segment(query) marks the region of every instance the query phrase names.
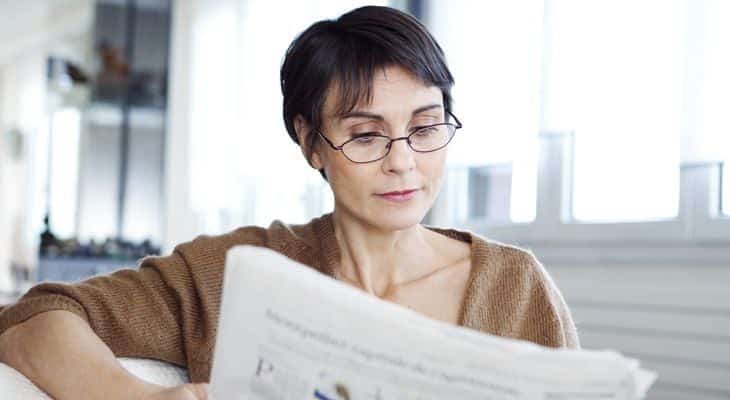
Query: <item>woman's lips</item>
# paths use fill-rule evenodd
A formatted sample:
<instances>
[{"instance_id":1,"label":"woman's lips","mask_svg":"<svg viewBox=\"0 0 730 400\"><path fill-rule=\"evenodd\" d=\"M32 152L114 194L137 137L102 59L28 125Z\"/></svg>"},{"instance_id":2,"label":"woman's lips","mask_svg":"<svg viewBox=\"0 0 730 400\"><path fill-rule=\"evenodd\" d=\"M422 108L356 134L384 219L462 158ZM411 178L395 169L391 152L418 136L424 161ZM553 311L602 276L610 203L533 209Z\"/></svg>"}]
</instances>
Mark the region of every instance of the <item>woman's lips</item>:
<instances>
[{"instance_id":1,"label":"woman's lips","mask_svg":"<svg viewBox=\"0 0 730 400\"><path fill-rule=\"evenodd\" d=\"M404 202L409 200L413 198L418 191L418 189L413 189L411 190L401 191L397 191L380 194L378 196L385 199L389 201L398 202Z\"/></svg>"}]
</instances>

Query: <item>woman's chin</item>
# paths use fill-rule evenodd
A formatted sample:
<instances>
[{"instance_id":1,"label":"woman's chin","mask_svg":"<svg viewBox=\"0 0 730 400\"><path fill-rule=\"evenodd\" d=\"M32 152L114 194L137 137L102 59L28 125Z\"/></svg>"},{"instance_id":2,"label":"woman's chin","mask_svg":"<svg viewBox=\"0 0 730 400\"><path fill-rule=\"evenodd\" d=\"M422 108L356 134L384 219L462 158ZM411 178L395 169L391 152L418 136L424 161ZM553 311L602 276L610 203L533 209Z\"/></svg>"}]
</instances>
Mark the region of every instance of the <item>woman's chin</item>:
<instances>
[{"instance_id":1,"label":"woman's chin","mask_svg":"<svg viewBox=\"0 0 730 400\"><path fill-rule=\"evenodd\" d=\"M399 204L397 207L387 203L372 203L365 205L350 207L341 204L340 210L345 212L356 219L381 231L397 231L409 229L421 223L429 210L429 207L421 201L414 201L409 204Z\"/></svg>"},{"instance_id":2,"label":"woman's chin","mask_svg":"<svg viewBox=\"0 0 730 400\"><path fill-rule=\"evenodd\" d=\"M387 209L380 212L373 216L376 221L375 225L379 226L381 229L386 230L395 231L408 229L420 223L428 210L422 210L421 207L408 207L410 208L398 209Z\"/></svg>"}]
</instances>

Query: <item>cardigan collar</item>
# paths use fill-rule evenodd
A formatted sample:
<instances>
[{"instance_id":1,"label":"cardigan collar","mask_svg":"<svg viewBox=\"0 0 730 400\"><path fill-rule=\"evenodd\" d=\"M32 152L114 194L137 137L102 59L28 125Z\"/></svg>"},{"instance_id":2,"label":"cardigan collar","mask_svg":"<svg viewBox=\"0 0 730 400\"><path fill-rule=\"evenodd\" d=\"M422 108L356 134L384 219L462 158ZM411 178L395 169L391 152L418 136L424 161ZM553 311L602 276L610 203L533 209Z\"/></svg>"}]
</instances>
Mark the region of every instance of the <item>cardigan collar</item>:
<instances>
[{"instance_id":1,"label":"cardigan collar","mask_svg":"<svg viewBox=\"0 0 730 400\"><path fill-rule=\"evenodd\" d=\"M471 268L467 286L459 315L459 325L477 329L481 328L477 322L483 318L476 315L479 311L476 306L479 302L476 297L478 281L477 277L482 274L484 269L488 267L488 249L489 245L487 240L471 232L453 229L425 226L426 228L454 239L470 243L471 253ZM327 213L312 221L314 232L318 237L320 256L320 264L317 268L322 272L334 278L336 270L341 266L341 254L336 238L332 213Z\"/></svg>"}]
</instances>

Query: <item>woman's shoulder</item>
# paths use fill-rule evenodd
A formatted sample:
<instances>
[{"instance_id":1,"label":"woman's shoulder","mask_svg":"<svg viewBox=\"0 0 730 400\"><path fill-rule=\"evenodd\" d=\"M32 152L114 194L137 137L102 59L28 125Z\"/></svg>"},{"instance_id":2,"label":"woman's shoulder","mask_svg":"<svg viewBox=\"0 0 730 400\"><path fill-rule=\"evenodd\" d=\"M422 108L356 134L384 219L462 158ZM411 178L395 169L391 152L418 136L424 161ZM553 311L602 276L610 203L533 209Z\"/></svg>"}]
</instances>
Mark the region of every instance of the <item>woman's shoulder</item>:
<instances>
[{"instance_id":1,"label":"woman's shoulder","mask_svg":"<svg viewBox=\"0 0 730 400\"><path fill-rule=\"evenodd\" d=\"M542 265L535 255L530 249L488 238L472 233L473 247L477 253L477 257L484 263L489 263L500 268L506 272L521 273L533 273L541 271L543 269Z\"/></svg>"},{"instance_id":2,"label":"woman's shoulder","mask_svg":"<svg viewBox=\"0 0 730 400\"><path fill-rule=\"evenodd\" d=\"M520 270L526 272L541 268L541 265L531 250L514 245L509 244L485 237L471 231L453 228L445 228L428 226L429 229L443 235L468 247L471 252L472 261L475 266L479 267L487 265L494 269L516 272L515 270Z\"/></svg>"},{"instance_id":3,"label":"woman's shoulder","mask_svg":"<svg viewBox=\"0 0 730 400\"><path fill-rule=\"evenodd\" d=\"M206 234L198 236L191 241L180 244L175 247L175 251L183 255L188 261L205 260L215 263L222 263L228 250L234 246L247 245L265 247L286 254L293 251L301 252L314 247L316 243L316 228L319 222L320 217L303 224L289 224L276 219L267 227L253 225L240 227L229 232L215 235Z\"/></svg>"},{"instance_id":4,"label":"woman's shoulder","mask_svg":"<svg viewBox=\"0 0 730 400\"><path fill-rule=\"evenodd\" d=\"M579 347L579 342L575 326L564 298L547 270L530 249L486 238L471 232L458 231L470 237L472 252L472 261L474 268L464 309L464 321L467 326L499 335L527 340L543 345L557 347ZM485 315L498 316L491 319L484 319ZM524 323L516 323L516 321L528 321Z\"/></svg>"},{"instance_id":5,"label":"woman's shoulder","mask_svg":"<svg viewBox=\"0 0 730 400\"><path fill-rule=\"evenodd\" d=\"M554 284L547 270L530 249L492 239L470 231L451 228L440 228L428 227L432 230L463 243L468 243L471 257L471 279L473 286L484 287L507 286L521 290L533 291L529 288L540 286L550 290Z\"/></svg>"}]
</instances>

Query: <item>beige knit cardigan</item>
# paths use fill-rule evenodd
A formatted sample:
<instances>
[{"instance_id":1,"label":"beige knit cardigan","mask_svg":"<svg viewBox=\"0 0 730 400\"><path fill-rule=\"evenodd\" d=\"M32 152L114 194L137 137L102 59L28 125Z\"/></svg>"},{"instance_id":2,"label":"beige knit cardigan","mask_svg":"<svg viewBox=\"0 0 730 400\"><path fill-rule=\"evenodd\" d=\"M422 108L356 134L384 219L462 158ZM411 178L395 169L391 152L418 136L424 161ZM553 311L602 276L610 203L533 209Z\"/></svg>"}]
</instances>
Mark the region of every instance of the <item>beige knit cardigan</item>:
<instances>
[{"instance_id":1,"label":"beige knit cardigan","mask_svg":"<svg viewBox=\"0 0 730 400\"><path fill-rule=\"evenodd\" d=\"M340 264L340 252L335 238L331 213L301 225L288 225L275 220L268 228L244 227L220 236L201 236L190 242L178 245L170 256L144 258L136 269L127 269L74 284L44 283L34 287L16 303L0 309L0 334L10 327L43 312L53 310L67 310L85 319L96 333L118 357L138 357L162 360L188 368L191 382L205 382L209 380L219 315L225 254L234 245L246 244L268 247L331 277ZM543 267L529 251L485 239L472 233L429 227L434 231L470 244L472 268L459 320L460 325L490 334L531 341L544 346L578 348L579 344L577 333L569 311L560 293Z\"/></svg>"}]
</instances>

